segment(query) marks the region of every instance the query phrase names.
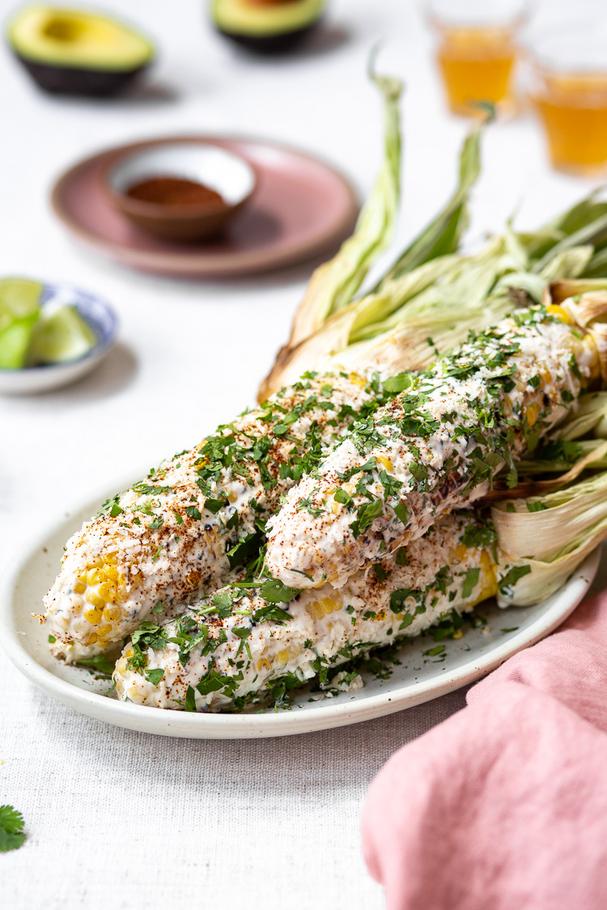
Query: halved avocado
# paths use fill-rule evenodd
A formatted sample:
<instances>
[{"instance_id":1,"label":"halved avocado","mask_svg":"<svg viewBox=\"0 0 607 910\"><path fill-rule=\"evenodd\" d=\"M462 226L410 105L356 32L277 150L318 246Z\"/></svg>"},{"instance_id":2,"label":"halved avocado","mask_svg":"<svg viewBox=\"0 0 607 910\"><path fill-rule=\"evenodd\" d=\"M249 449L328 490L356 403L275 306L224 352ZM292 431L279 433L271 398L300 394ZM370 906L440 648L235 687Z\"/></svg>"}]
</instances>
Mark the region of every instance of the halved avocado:
<instances>
[{"instance_id":1,"label":"halved avocado","mask_svg":"<svg viewBox=\"0 0 607 910\"><path fill-rule=\"evenodd\" d=\"M326 0L212 0L212 17L215 27L224 35L250 50L263 53L281 53L288 52L308 36L321 19L326 7Z\"/></svg>"},{"instance_id":2,"label":"halved avocado","mask_svg":"<svg viewBox=\"0 0 607 910\"><path fill-rule=\"evenodd\" d=\"M47 92L101 97L117 94L129 86L151 62L154 56L154 47L149 40L133 29L112 18L90 12L38 5L27 7L17 13L8 26L7 38L13 52L40 87Z\"/></svg>"}]
</instances>

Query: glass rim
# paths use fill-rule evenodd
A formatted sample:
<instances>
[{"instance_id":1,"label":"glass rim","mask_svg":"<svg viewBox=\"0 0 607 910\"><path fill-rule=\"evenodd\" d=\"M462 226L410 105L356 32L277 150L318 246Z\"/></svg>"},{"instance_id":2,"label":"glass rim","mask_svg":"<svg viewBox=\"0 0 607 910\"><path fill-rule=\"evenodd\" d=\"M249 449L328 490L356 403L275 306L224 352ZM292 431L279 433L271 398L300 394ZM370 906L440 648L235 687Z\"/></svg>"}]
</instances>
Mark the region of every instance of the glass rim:
<instances>
[{"instance_id":1,"label":"glass rim","mask_svg":"<svg viewBox=\"0 0 607 910\"><path fill-rule=\"evenodd\" d=\"M477 28L514 29L521 27L527 22L537 5L538 0L501 0L491 3L485 0L429 0L422 0L423 11L426 19L431 26L438 30Z\"/></svg>"},{"instance_id":2,"label":"glass rim","mask_svg":"<svg viewBox=\"0 0 607 910\"><path fill-rule=\"evenodd\" d=\"M523 45L525 53L535 70L542 74L558 75L591 74L607 74L607 56L605 49L607 42L607 27L591 21L582 24L578 20L569 24L563 23L536 37L528 36Z\"/></svg>"}]
</instances>

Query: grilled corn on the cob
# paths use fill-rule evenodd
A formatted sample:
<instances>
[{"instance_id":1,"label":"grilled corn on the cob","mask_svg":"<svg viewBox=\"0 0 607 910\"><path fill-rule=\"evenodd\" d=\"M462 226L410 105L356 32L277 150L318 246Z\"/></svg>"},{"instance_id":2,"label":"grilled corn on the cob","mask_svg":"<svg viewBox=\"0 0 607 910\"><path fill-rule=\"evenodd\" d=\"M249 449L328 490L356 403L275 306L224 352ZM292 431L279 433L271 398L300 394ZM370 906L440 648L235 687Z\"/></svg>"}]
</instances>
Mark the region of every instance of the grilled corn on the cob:
<instances>
[{"instance_id":1,"label":"grilled corn on the cob","mask_svg":"<svg viewBox=\"0 0 607 910\"><path fill-rule=\"evenodd\" d=\"M522 310L492 328L475 335L452 354L440 358L434 367L422 374L402 376L402 392L369 417L358 421L320 467L290 490L280 511L270 519L266 563L269 573L287 585L300 588L317 587L329 583L339 587L366 563L377 561L396 549L423 535L441 514L466 505L486 493L497 473L509 468L511 484L515 482L515 463L571 411L582 389L600 373L600 359L592 336L582 334L565 308L551 306Z\"/></svg>"},{"instance_id":2,"label":"grilled corn on the cob","mask_svg":"<svg viewBox=\"0 0 607 910\"><path fill-rule=\"evenodd\" d=\"M216 588L239 576L242 565L255 556L259 524L277 507L284 492L319 461L329 445L355 418L377 404L377 383L356 373L309 375L230 424L219 427L217 433L189 451L179 453L152 472L141 482L107 502L99 515L87 522L68 542L57 579L44 600L52 653L70 662L111 649L128 635L150 612L159 617L170 614L172 603L184 604L188 598Z\"/></svg>"},{"instance_id":3,"label":"grilled corn on the cob","mask_svg":"<svg viewBox=\"0 0 607 910\"><path fill-rule=\"evenodd\" d=\"M147 623L128 643L115 668L114 679L119 698L155 707L194 710L220 710L229 707L241 708L268 693L276 695L285 687L292 688L371 649L394 642L399 637L418 635L454 608L460 612L472 610L477 603L497 593L499 583L493 543L496 537L491 525L473 511L462 510L446 517L405 551L385 559L351 578L340 591L328 585L317 591L284 592L271 581L259 587L233 586L224 588L163 627Z\"/></svg>"}]
</instances>

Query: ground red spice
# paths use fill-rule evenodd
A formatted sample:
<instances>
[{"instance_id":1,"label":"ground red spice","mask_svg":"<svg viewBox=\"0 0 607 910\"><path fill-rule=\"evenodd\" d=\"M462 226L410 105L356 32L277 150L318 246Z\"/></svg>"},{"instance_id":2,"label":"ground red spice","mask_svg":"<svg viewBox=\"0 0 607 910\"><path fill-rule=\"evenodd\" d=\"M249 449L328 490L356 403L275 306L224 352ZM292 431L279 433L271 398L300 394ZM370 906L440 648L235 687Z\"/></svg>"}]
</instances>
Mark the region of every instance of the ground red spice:
<instances>
[{"instance_id":1,"label":"ground red spice","mask_svg":"<svg viewBox=\"0 0 607 910\"><path fill-rule=\"evenodd\" d=\"M219 193L202 183L184 178L157 176L140 181L127 188L126 195L130 198L141 201L170 206L193 205L207 205L211 208L227 207L227 203Z\"/></svg>"}]
</instances>

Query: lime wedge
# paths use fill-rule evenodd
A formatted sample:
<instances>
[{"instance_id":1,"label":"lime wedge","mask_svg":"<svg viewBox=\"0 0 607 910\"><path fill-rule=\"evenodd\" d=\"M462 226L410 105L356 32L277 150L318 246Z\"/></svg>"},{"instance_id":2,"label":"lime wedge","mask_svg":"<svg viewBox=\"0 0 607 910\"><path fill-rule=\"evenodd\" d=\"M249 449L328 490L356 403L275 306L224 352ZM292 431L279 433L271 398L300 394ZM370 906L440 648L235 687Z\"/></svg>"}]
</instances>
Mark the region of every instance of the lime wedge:
<instances>
[{"instance_id":1,"label":"lime wedge","mask_svg":"<svg viewBox=\"0 0 607 910\"><path fill-rule=\"evenodd\" d=\"M39 312L39 301L43 287L40 282L22 278L2 278L0 282L0 332L9 327L14 321L37 316Z\"/></svg>"},{"instance_id":2,"label":"lime wedge","mask_svg":"<svg viewBox=\"0 0 607 910\"><path fill-rule=\"evenodd\" d=\"M42 290L42 283L20 278L0 278L0 368L9 369L18 369L24 366L33 328L39 317L40 312L39 301Z\"/></svg>"},{"instance_id":3,"label":"lime wedge","mask_svg":"<svg viewBox=\"0 0 607 910\"><path fill-rule=\"evenodd\" d=\"M14 321L10 326L0 333L0 368L7 369L21 369L25 364L33 328L36 318L35 316L28 319Z\"/></svg>"},{"instance_id":4,"label":"lime wedge","mask_svg":"<svg viewBox=\"0 0 607 910\"><path fill-rule=\"evenodd\" d=\"M95 346L97 340L94 332L89 325L80 315L74 306L65 305L46 315L43 309L41 316L32 333L27 359L28 365L63 362L78 359Z\"/></svg>"}]
</instances>

